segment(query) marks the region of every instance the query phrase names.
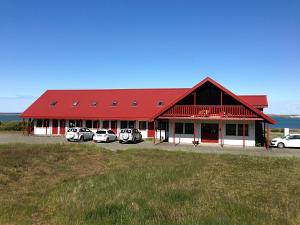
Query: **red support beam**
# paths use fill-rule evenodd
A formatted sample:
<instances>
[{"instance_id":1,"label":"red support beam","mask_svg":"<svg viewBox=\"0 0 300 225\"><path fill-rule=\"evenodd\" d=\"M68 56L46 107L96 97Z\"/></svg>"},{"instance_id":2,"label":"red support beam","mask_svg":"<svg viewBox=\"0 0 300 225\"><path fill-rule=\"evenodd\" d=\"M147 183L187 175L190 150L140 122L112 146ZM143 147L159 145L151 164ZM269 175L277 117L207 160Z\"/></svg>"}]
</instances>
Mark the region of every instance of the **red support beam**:
<instances>
[{"instance_id":1,"label":"red support beam","mask_svg":"<svg viewBox=\"0 0 300 225\"><path fill-rule=\"evenodd\" d=\"M195 147L196 145L196 122L194 118L193 122L194 126L194 142L193 143Z\"/></svg>"},{"instance_id":2,"label":"red support beam","mask_svg":"<svg viewBox=\"0 0 300 225\"><path fill-rule=\"evenodd\" d=\"M220 125L219 123L220 129L219 128L220 134L220 144L222 148L223 146L223 140L222 131L223 123L222 125L223 110L222 112L223 108L223 93L221 90L220 101L220 106L221 104L220 113Z\"/></svg>"},{"instance_id":3,"label":"red support beam","mask_svg":"<svg viewBox=\"0 0 300 225\"><path fill-rule=\"evenodd\" d=\"M173 122L173 143L175 146L175 119Z\"/></svg>"},{"instance_id":4,"label":"red support beam","mask_svg":"<svg viewBox=\"0 0 300 225\"><path fill-rule=\"evenodd\" d=\"M270 136L269 132L270 134L269 130L269 126L267 123L267 136L266 145L266 149L269 149L269 134Z\"/></svg>"},{"instance_id":5,"label":"red support beam","mask_svg":"<svg viewBox=\"0 0 300 225\"><path fill-rule=\"evenodd\" d=\"M243 148L245 148L245 123L243 123Z\"/></svg>"}]
</instances>

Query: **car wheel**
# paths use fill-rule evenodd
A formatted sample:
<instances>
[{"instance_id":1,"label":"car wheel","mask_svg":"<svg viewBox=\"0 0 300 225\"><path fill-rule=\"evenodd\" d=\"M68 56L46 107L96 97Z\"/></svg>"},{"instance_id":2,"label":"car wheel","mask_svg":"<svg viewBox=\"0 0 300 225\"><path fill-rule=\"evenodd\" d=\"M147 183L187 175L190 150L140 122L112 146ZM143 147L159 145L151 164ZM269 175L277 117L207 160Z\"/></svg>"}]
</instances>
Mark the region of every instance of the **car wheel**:
<instances>
[{"instance_id":1,"label":"car wheel","mask_svg":"<svg viewBox=\"0 0 300 225\"><path fill-rule=\"evenodd\" d=\"M122 144L124 142L120 140L119 143Z\"/></svg>"},{"instance_id":2,"label":"car wheel","mask_svg":"<svg viewBox=\"0 0 300 225\"><path fill-rule=\"evenodd\" d=\"M284 143L280 142L281 143L278 143L277 147L280 148L284 148L285 147Z\"/></svg>"},{"instance_id":3,"label":"car wheel","mask_svg":"<svg viewBox=\"0 0 300 225\"><path fill-rule=\"evenodd\" d=\"M106 141L107 144L109 142L109 138L107 138Z\"/></svg>"},{"instance_id":4,"label":"car wheel","mask_svg":"<svg viewBox=\"0 0 300 225\"><path fill-rule=\"evenodd\" d=\"M133 141L134 144L136 144L136 138L134 138Z\"/></svg>"},{"instance_id":5,"label":"car wheel","mask_svg":"<svg viewBox=\"0 0 300 225\"><path fill-rule=\"evenodd\" d=\"M80 142L84 142L84 136L81 136L80 138Z\"/></svg>"}]
</instances>

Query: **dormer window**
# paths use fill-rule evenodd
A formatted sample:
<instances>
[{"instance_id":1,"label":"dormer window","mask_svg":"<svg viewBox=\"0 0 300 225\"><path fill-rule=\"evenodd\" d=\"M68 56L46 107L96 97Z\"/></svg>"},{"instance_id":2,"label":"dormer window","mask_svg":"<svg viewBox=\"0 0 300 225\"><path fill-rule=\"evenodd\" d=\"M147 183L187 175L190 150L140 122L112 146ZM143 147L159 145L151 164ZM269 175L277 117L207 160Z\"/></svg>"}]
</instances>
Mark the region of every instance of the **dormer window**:
<instances>
[{"instance_id":1,"label":"dormer window","mask_svg":"<svg viewBox=\"0 0 300 225\"><path fill-rule=\"evenodd\" d=\"M97 101L92 101L91 103L91 107L96 107L97 105Z\"/></svg>"},{"instance_id":2,"label":"dormer window","mask_svg":"<svg viewBox=\"0 0 300 225\"><path fill-rule=\"evenodd\" d=\"M55 101L51 101L50 103L51 108L52 107L56 106L57 102L58 101L53 100Z\"/></svg>"},{"instance_id":3,"label":"dormer window","mask_svg":"<svg viewBox=\"0 0 300 225\"><path fill-rule=\"evenodd\" d=\"M112 106L117 106L118 103L117 100L113 100L112 102Z\"/></svg>"},{"instance_id":4,"label":"dormer window","mask_svg":"<svg viewBox=\"0 0 300 225\"><path fill-rule=\"evenodd\" d=\"M164 106L164 101L160 100L159 102L158 100L158 106Z\"/></svg>"},{"instance_id":5,"label":"dormer window","mask_svg":"<svg viewBox=\"0 0 300 225\"><path fill-rule=\"evenodd\" d=\"M131 106L136 107L138 104L139 103L135 100L133 100L131 104Z\"/></svg>"},{"instance_id":6,"label":"dormer window","mask_svg":"<svg viewBox=\"0 0 300 225\"><path fill-rule=\"evenodd\" d=\"M73 107L77 107L79 105L79 101L77 100L73 102L72 105Z\"/></svg>"}]
</instances>

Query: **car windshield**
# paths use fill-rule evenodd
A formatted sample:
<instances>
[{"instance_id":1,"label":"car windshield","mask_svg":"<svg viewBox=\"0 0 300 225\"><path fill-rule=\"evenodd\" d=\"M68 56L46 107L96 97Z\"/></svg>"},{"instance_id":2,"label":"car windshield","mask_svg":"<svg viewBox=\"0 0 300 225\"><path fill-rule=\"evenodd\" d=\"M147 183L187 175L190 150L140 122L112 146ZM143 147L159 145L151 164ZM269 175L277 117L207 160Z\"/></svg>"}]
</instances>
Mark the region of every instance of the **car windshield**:
<instances>
[{"instance_id":1,"label":"car windshield","mask_svg":"<svg viewBox=\"0 0 300 225\"><path fill-rule=\"evenodd\" d=\"M69 128L68 131L69 132L77 132L77 129L73 128Z\"/></svg>"},{"instance_id":2,"label":"car windshield","mask_svg":"<svg viewBox=\"0 0 300 225\"><path fill-rule=\"evenodd\" d=\"M127 133L131 133L131 130L126 130Z\"/></svg>"},{"instance_id":3,"label":"car windshield","mask_svg":"<svg viewBox=\"0 0 300 225\"><path fill-rule=\"evenodd\" d=\"M101 131L97 131L96 134L106 134L106 131L100 130Z\"/></svg>"}]
</instances>

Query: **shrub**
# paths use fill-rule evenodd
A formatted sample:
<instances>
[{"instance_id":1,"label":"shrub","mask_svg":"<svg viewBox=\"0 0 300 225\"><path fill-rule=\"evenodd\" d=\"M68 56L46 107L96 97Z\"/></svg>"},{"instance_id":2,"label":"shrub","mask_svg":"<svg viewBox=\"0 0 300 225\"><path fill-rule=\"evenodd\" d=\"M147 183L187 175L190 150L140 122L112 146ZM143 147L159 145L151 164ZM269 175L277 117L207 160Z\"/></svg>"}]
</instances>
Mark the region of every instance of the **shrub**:
<instances>
[{"instance_id":1,"label":"shrub","mask_svg":"<svg viewBox=\"0 0 300 225\"><path fill-rule=\"evenodd\" d=\"M0 122L0 130L5 131L21 131L23 129L23 125L21 121L12 121L8 122Z\"/></svg>"}]
</instances>

